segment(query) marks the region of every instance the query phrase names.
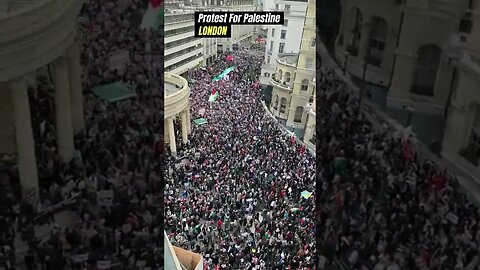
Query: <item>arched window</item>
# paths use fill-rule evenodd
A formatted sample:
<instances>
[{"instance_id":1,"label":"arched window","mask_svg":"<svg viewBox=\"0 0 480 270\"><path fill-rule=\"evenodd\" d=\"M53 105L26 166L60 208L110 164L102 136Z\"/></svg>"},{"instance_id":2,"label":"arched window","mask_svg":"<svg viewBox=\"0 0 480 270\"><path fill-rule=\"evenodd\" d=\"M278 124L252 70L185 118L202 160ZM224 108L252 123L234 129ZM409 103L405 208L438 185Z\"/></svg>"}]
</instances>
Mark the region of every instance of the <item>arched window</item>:
<instances>
[{"instance_id":1,"label":"arched window","mask_svg":"<svg viewBox=\"0 0 480 270\"><path fill-rule=\"evenodd\" d=\"M373 16L372 19L372 26L371 34L369 42L370 42L370 54L368 58L369 59L369 63L375 66L381 66L383 59L388 30L388 24L385 19L377 16Z\"/></svg>"},{"instance_id":2,"label":"arched window","mask_svg":"<svg viewBox=\"0 0 480 270\"><path fill-rule=\"evenodd\" d=\"M298 106L295 111L294 123L295 122L301 122L302 120L304 109L303 107L299 106Z\"/></svg>"},{"instance_id":3,"label":"arched window","mask_svg":"<svg viewBox=\"0 0 480 270\"><path fill-rule=\"evenodd\" d=\"M281 69L279 69L278 72L278 78L277 79L281 81L282 79L282 73L283 73Z\"/></svg>"},{"instance_id":4,"label":"arched window","mask_svg":"<svg viewBox=\"0 0 480 270\"><path fill-rule=\"evenodd\" d=\"M352 11L352 15L351 18L353 18L351 26L351 38L349 46L348 45L347 50L351 55L356 56L358 55L359 46L361 38L362 26L363 21L363 17L362 13L359 8L355 7L354 7Z\"/></svg>"},{"instance_id":5,"label":"arched window","mask_svg":"<svg viewBox=\"0 0 480 270\"><path fill-rule=\"evenodd\" d=\"M280 111L281 113L285 113L286 109L287 99L284 97L282 97L280 103Z\"/></svg>"},{"instance_id":6,"label":"arched window","mask_svg":"<svg viewBox=\"0 0 480 270\"><path fill-rule=\"evenodd\" d=\"M275 95L274 109L277 110L278 107L279 97L278 95Z\"/></svg>"},{"instance_id":7,"label":"arched window","mask_svg":"<svg viewBox=\"0 0 480 270\"><path fill-rule=\"evenodd\" d=\"M288 83L286 84L290 83L291 78L291 74L288 72L286 72L284 76L285 76L285 83Z\"/></svg>"},{"instance_id":8,"label":"arched window","mask_svg":"<svg viewBox=\"0 0 480 270\"><path fill-rule=\"evenodd\" d=\"M309 82L307 79L303 79L305 80L302 80L301 85L301 89L302 91L306 91L308 90L308 86Z\"/></svg>"},{"instance_id":9,"label":"arched window","mask_svg":"<svg viewBox=\"0 0 480 270\"><path fill-rule=\"evenodd\" d=\"M434 96L434 91L436 79L442 51L438 46L431 44L420 46L417 52L417 56L411 89L411 92L420 95L430 96Z\"/></svg>"}]
</instances>

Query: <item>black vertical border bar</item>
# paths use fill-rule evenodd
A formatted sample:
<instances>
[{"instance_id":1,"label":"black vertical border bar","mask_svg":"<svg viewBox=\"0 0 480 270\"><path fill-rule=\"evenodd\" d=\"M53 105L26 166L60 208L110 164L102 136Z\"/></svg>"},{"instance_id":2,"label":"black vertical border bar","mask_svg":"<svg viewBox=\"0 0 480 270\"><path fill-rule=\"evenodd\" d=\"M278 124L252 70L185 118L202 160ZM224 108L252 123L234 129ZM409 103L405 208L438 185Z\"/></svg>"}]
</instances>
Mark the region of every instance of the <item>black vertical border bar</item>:
<instances>
[{"instance_id":1,"label":"black vertical border bar","mask_svg":"<svg viewBox=\"0 0 480 270\"><path fill-rule=\"evenodd\" d=\"M316 48L317 52L316 63L316 87L317 93L323 88L320 83L322 74L321 69L322 65L321 50L326 49L328 54L332 53L327 44L334 43L337 37L340 25L340 17L342 8L342 3L337 0L316 0L316 14ZM316 178L316 226L316 236L317 252L316 256L317 262L317 269L320 269L320 255L324 256L327 260L327 266L333 264L334 256L331 251L331 246L329 246L328 239L323 238L324 231L322 226L326 221L321 219L321 209L324 205L323 201L329 200L329 198L322 197L322 183L320 175L320 169L326 160L322 147L322 142L318 140L320 134L325 134L326 130L322 130L321 124L320 99L316 98L316 125L316 135L317 139L316 146L316 167L317 171ZM326 48L319 47L322 42Z\"/></svg>"}]
</instances>

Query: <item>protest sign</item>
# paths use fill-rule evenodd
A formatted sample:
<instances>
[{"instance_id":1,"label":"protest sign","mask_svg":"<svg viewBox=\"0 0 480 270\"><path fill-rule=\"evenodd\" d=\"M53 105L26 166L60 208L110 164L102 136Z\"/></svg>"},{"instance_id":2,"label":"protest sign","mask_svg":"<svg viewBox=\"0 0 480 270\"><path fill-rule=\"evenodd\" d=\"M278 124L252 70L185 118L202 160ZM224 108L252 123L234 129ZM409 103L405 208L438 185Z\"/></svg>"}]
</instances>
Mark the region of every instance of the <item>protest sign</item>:
<instances>
[{"instance_id":1,"label":"protest sign","mask_svg":"<svg viewBox=\"0 0 480 270\"><path fill-rule=\"evenodd\" d=\"M114 194L113 190L100 190L98 191L97 192L97 201L99 205L104 206L113 206Z\"/></svg>"}]
</instances>

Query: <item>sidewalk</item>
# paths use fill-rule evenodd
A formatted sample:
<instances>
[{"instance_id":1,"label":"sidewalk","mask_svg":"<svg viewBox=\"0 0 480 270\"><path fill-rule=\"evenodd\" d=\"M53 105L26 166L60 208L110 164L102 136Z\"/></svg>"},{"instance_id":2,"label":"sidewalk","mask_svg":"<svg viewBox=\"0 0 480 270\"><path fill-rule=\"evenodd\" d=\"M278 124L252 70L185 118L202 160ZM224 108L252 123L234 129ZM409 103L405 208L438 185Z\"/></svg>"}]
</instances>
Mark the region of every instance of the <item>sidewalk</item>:
<instances>
[{"instance_id":1,"label":"sidewalk","mask_svg":"<svg viewBox=\"0 0 480 270\"><path fill-rule=\"evenodd\" d=\"M479 206L480 206L480 180L459 165L449 160L439 157L433 153L424 145L417 140L415 144L415 148L421 157L429 159L440 167L444 167L448 168L450 176L458 179L461 187L472 202ZM404 133L406 129L395 120L390 117L377 106L365 98L364 103L365 107L363 109L367 116L377 128L384 128L386 127L396 134ZM343 72L328 52L324 44L320 42L317 46L317 50L322 58L322 65L334 69L337 74L350 88L358 93L359 91L358 87L353 83L352 79L348 74L343 76Z\"/></svg>"}]
</instances>

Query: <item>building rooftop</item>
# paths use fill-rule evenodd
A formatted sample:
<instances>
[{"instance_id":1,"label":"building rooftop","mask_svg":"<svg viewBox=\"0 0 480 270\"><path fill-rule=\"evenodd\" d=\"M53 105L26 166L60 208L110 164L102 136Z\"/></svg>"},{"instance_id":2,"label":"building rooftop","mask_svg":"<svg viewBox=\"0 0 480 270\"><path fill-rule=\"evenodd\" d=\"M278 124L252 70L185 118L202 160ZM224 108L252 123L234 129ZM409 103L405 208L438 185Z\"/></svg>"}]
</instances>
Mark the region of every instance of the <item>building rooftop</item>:
<instances>
[{"instance_id":1,"label":"building rooftop","mask_svg":"<svg viewBox=\"0 0 480 270\"><path fill-rule=\"evenodd\" d=\"M182 88L182 86L177 85L173 83L165 81L164 84L164 91L167 96L170 95L175 94L173 93L179 92Z\"/></svg>"}]
</instances>

